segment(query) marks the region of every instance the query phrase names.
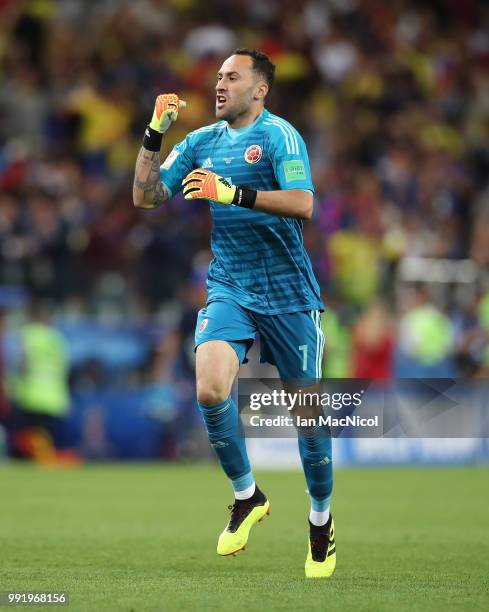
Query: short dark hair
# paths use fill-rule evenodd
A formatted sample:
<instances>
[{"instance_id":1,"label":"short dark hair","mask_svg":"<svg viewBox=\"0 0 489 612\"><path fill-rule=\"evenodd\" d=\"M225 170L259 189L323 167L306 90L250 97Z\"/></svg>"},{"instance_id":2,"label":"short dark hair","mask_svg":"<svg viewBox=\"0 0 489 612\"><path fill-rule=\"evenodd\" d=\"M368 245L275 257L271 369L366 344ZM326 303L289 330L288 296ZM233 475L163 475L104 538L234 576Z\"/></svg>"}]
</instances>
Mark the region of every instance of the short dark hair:
<instances>
[{"instance_id":1,"label":"short dark hair","mask_svg":"<svg viewBox=\"0 0 489 612\"><path fill-rule=\"evenodd\" d=\"M267 55L259 50L244 48L239 48L233 51L233 55L245 55L251 57L253 61L253 70L261 76L267 83L270 89L272 87L275 75L275 66Z\"/></svg>"}]
</instances>

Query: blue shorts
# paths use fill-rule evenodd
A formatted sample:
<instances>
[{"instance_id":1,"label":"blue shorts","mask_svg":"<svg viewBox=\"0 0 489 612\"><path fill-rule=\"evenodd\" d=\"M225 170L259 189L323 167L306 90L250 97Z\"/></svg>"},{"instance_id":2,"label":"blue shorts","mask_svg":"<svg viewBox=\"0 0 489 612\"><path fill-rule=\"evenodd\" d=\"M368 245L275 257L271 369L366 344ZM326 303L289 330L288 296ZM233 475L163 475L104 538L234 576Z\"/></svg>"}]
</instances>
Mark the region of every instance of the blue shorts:
<instances>
[{"instance_id":1,"label":"blue shorts","mask_svg":"<svg viewBox=\"0 0 489 612\"><path fill-rule=\"evenodd\" d=\"M321 314L318 310L272 315L259 314L243 307L231 300L214 300L199 311L195 333L195 348L205 342L212 340L225 340L236 350L240 363L246 362L246 355L258 333L260 337L260 362L267 362L276 366L282 379L293 379L304 378L315 379L321 377L324 337L320 324Z\"/></svg>"}]
</instances>

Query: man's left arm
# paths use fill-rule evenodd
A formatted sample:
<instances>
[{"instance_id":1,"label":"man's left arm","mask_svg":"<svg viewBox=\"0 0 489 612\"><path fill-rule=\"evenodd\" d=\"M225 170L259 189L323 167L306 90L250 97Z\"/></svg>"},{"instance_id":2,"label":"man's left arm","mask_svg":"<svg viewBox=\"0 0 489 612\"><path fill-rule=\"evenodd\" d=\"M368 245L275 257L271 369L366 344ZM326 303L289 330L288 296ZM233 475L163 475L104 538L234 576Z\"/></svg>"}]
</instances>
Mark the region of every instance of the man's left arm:
<instances>
[{"instance_id":1,"label":"man's left arm","mask_svg":"<svg viewBox=\"0 0 489 612\"><path fill-rule=\"evenodd\" d=\"M313 187L306 147L304 141L290 125L285 132L283 127L276 129L277 136L270 143L270 157L278 185L281 189L270 191L257 191L244 186L231 185L227 180L207 170L199 168L189 173L182 183L184 196L187 200L201 198L208 199L224 204L240 206L279 216L297 218L306 220L312 218L313 206Z\"/></svg>"},{"instance_id":2,"label":"man's left arm","mask_svg":"<svg viewBox=\"0 0 489 612\"><path fill-rule=\"evenodd\" d=\"M190 172L182 182L184 198L188 200L199 199L211 200L222 204L239 206L279 216L303 219L311 219L313 206L313 197L310 192L298 189L267 191L258 191L242 186L234 186L221 176L202 168L199 168Z\"/></svg>"},{"instance_id":3,"label":"man's left arm","mask_svg":"<svg viewBox=\"0 0 489 612\"><path fill-rule=\"evenodd\" d=\"M253 208L255 210L279 216L297 218L307 220L312 217L313 209L313 196L311 192L300 189L283 189L275 191L257 191L255 204Z\"/></svg>"},{"instance_id":4,"label":"man's left arm","mask_svg":"<svg viewBox=\"0 0 489 612\"><path fill-rule=\"evenodd\" d=\"M272 214L303 219L311 219L313 211L313 196L314 190L306 145L301 136L293 126L276 118L280 125L268 125L272 130L270 134L269 154L276 180L281 190L266 192L258 192L254 209Z\"/></svg>"}]
</instances>

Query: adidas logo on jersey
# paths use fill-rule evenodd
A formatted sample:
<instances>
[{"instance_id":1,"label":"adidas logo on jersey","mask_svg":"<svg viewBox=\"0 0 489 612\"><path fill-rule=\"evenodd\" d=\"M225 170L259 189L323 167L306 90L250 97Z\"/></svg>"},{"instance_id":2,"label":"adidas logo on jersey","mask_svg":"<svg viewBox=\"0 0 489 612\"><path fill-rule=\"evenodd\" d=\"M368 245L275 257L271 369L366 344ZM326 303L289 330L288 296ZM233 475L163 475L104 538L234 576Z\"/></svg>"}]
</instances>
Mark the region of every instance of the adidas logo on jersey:
<instances>
[{"instance_id":1,"label":"adidas logo on jersey","mask_svg":"<svg viewBox=\"0 0 489 612\"><path fill-rule=\"evenodd\" d=\"M202 164L201 167L205 169L211 168L213 167L213 163L209 156Z\"/></svg>"}]
</instances>

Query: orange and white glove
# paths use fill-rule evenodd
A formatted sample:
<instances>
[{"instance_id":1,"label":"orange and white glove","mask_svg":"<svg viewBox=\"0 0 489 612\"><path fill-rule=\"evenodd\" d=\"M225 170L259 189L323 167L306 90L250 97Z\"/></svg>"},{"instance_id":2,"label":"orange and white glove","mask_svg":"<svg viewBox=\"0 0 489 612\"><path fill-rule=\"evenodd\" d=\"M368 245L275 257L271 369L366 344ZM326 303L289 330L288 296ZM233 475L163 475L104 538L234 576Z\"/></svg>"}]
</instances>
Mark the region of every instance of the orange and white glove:
<instances>
[{"instance_id":1,"label":"orange and white glove","mask_svg":"<svg viewBox=\"0 0 489 612\"><path fill-rule=\"evenodd\" d=\"M154 112L150 123L146 129L143 141L143 147L151 151L156 152L160 151L163 134L168 130L172 123L176 121L178 117L179 110L186 107L186 103L175 94L171 94L161 94L156 98Z\"/></svg>"},{"instance_id":2,"label":"orange and white glove","mask_svg":"<svg viewBox=\"0 0 489 612\"><path fill-rule=\"evenodd\" d=\"M184 198L188 200L199 199L206 199L226 205L235 205L250 208L254 207L257 191L245 187L232 185L224 178L214 173L202 168L198 168L189 173L182 182Z\"/></svg>"}]
</instances>

